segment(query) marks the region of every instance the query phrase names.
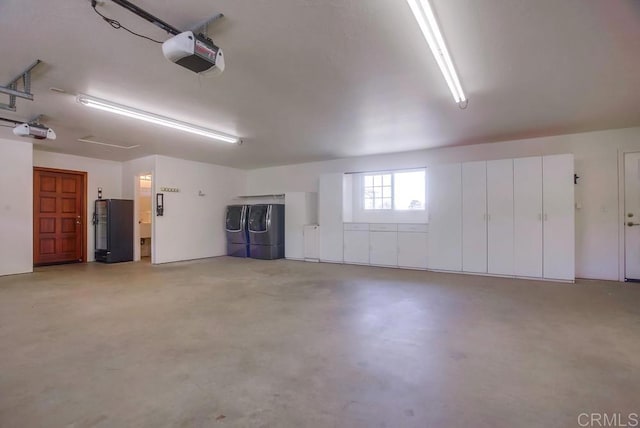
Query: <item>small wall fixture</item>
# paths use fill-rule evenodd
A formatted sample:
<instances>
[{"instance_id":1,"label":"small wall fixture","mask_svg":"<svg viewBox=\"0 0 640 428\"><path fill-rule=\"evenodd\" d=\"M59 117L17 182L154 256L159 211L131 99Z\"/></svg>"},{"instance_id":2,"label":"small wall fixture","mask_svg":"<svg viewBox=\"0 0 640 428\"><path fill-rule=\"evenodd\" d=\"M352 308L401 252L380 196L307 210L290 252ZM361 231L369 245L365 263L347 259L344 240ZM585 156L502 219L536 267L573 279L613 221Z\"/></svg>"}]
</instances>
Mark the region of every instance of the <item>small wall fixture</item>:
<instances>
[{"instance_id":1,"label":"small wall fixture","mask_svg":"<svg viewBox=\"0 0 640 428\"><path fill-rule=\"evenodd\" d=\"M220 141L233 144L238 144L241 138L185 122L137 109L87 95L79 94L77 97L77 102L83 105L97 109L151 123L214 139Z\"/></svg>"}]
</instances>

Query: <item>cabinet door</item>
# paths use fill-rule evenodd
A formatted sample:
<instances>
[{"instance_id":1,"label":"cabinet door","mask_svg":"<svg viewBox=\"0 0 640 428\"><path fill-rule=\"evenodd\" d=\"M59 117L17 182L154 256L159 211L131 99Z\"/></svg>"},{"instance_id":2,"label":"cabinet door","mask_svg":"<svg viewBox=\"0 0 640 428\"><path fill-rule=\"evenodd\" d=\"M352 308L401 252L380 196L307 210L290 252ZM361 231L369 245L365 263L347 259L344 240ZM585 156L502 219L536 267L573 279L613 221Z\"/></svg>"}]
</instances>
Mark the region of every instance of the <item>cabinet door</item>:
<instances>
[{"instance_id":1,"label":"cabinet door","mask_svg":"<svg viewBox=\"0 0 640 428\"><path fill-rule=\"evenodd\" d=\"M303 231L304 229L304 258L310 260L319 260L319 226L315 225L305 225Z\"/></svg>"},{"instance_id":2,"label":"cabinet door","mask_svg":"<svg viewBox=\"0 0 640 428\"><path fill-rule=\"evenodd\" d=\"M369 264L369 231L362 231L344 230L344 263L363 264Z\"/></svg>"},{"instance_id":3,"label":"cabinet door","mask_svg":"<svg viewBox=\"0 0 640 428\"><path fill-rule=\"evenodd\" d=\"M319 196L318 217L320 228L320 261L343 263L343 223L342 219L343 187L343 174L324 174L320 176L319 189Z\"/></svg>"},{"instance_id":4,"label":"cabinet door","mask_svg":"<svg viewBox=\"0 0 640 428\"><path fill-rule=\"evenodd\" d=\"M567 280L575 280L575 223L574 200L574 168L572 155L543 156L543 209L544 213L543 230L543 274L545 278Z\"/></svg>"},{"instance_id":5,"label":"cabinet door","mask_svg":"<svg viewBox=\"0 0 640 428\"><path fill-rule=\"evenodd\" d=\"M429 222L428 257L429 268L436 270L462 271L462 197L461 164L447 164L434 166L427 169L428 177Z\"/></svg>"},{"instance_id":6,"label":"cabinet door","mask_svg":"<svg viewBox=\"0 0 640 428\"><path fill-rule=\"evenodd\" d=\"M462 164L462 221L463 271L468 272L487 273L487 212L486 208L487 198L486 162L471 162Z\"/></svg>"},{"instance_id":7,"label":"cabinet door","mask_svg":"<svg viewBox=\"0 0 640 428\"><path fill-rule=\"evenodd\" d=\"M508 275L514 275L514 218L513 205L514 201L513 172L513 159L487 161L487 197L488 219L488 272L493 274Z\"/></svg>"},{"instance_id":8,"label":"cabinet door","mask_svg":"<svg viewBox=\"0 0 640 428\"><path fill-rule=\"evenodd\" d=\"M398 266L408 268L423 269L427 269L428 234L420 232L398 232L397 236L398 252Z\"/></svg>"},{"instance_id":9,"label":"cabinet door","mask_svg":"<svg viewBox=\"0 0 640 428\"><path fill-rule=\"evenodd\" d=\"M369 235L370 243L370 257L369 261L371 265L390 266L398 266L398 253L397 232L389 231L371 231Z\"/></svg>"},{"instance_id":10,"label":"cabinet door","mask_svg":"<svg viewBox=\"0 0 640 428\"><path fill-rule=\"evenodd\" d=\"M536 277L542 277L543 261L542 198L542 157L532 157L528 158L514 159L514 272L515 276Z\"/></svg>"}]
</instances>

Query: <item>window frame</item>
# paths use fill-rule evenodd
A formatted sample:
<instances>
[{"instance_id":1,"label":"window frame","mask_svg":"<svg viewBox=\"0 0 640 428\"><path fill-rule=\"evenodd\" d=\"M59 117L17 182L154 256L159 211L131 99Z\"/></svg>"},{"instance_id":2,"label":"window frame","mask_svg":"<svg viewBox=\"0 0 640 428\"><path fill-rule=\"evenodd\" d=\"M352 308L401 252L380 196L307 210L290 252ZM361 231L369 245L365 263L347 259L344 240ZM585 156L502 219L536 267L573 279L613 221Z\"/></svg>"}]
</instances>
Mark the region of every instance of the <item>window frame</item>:
<instances>
[{"instance_id":1,"label":"window frame","mask_svg":"<svg viewBox=\"0 0 640 428\"><path fill-rule=\"evenodd\" d=\"M362 210L366 212L414 212L418 213L427 211L427 167L422 167L418 168L404 169L395 170L372 172L362 173L361 185L362 199L361 197ZM415 209L407 208L396 208L395 174L400 173L410 173L413 172L419 172L423 173L425 182L424 186L423 203L422 208ZM390 208L375 208L375 203L376 199L384 200L389 198L384 198L384 188L389 187L384 185L384 176L390 175L390 202ZM376 176L380 176L383 184L377 187L375 183L371 186L366 186L366 179L371 176L374 181ZM383 198L375 198L375 188L380 188L383 194ZM367 198L367 189L371 189L374 193L374 198ZM367 208L367 201L372 200L373 208Z\"/></svg>"}]
</instances>

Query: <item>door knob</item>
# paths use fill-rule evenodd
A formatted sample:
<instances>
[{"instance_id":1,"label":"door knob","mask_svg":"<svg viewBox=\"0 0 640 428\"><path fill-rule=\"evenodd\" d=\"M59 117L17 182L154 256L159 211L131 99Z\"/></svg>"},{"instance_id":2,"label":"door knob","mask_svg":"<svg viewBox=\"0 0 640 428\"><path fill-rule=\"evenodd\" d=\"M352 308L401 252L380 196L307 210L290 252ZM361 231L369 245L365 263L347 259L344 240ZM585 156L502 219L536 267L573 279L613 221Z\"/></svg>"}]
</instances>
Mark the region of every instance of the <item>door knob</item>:
<instances>
[{"instance_id":1,"label":"door knob","mask_svg":"<svg viewBox=\"0 0 640 428\"><path fill-rule=\"evenodd\" d=\"M640 224L640 223L638 223L628 222L627 225L628 227L639 226Z\"/></svg>"}]
</instances>

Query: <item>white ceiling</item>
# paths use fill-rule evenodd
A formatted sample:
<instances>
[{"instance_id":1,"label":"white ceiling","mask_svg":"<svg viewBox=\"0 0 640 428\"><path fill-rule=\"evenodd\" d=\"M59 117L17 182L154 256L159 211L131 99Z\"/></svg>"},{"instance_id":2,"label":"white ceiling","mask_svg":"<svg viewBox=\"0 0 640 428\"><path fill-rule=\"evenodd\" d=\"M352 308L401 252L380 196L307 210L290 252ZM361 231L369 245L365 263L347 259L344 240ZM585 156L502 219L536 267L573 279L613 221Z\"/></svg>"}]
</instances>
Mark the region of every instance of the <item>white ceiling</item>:
<instances>
[{"instance_id":1,"label":"white ceiling","mask_svg":"<svg viewBox=\"0 0 640 428\"><path fill-rule=\"evenodd\" d=\"M220 11L227 16L209 29L209 35L225 50L226 71L218 77L202 78L164 59L159 45L131 36L123 30L114 30L94 13L87 0L4 0L0 2L0 84L4 84L38 57L45 62L34 72L34 102L19 99L16 114L0 110L0 116L23 120L42 113L58 135L58 141L37 142L37 148L106 159L125 160L155 153L243 168L250 168L361 155L640 125L640 0L431 0L470 103L465 111L456 106L405 0L132 0L136 4L178 28L186 28ZM74 93L85 93L241 136L245 144L233 146L89 109L76 103L73 96L50 92L52 86ZM165 32L107 0L98 9L136 31L165 41ZM86 135L107 143L141 147L125 150L76 142ZM11 137L10 128L0 128L0 137ZM0 94L0 103L9 99Z\"/></svg>"}]
</instances>

